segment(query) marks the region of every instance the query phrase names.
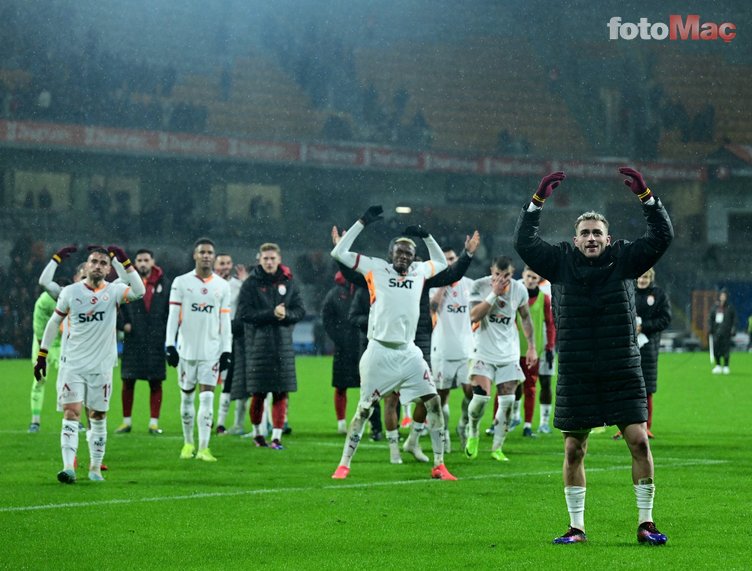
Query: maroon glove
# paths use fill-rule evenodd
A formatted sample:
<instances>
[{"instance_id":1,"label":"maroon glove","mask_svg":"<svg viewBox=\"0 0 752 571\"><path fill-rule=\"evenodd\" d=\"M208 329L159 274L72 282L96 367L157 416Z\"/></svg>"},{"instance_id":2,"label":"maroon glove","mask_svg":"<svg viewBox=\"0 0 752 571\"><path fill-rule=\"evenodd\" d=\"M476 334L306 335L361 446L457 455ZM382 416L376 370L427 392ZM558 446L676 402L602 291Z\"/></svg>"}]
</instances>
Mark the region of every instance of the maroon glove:
<instances>
[{"instance_id":1,"label":"maroon glove","mask_svg":"<svg viewBox=\"0 0 752 571\"><path fill-rule=\"evenodd\" d=\"M110 245L106 248L111 258L114 257L126 268L131 265L131 263L127 255L123 249L115 245Z\"/></svg>"},{"instance_id":2,"label":"maroon glove","mask_svg":"<svg viewBox=\"0 0 752 571\"><path fill-rule=\"evenodd\" d=\"M644 203L653 196L652 191L647 186L641 173L629 167L621 167L617 170L623 175L630 177L624 180L624 184L628 186L633 193Z\"/></svg>"},{"instance_id":3,"label":"maroon glove","mask_svg":"<svg viewBox=\"0 0 752 571\"><path fill-rule=\"evenodd\" d=\"M35 365L33 370L35 379L41 383L46 376L47 370L47 357L48 351L40 348Z\"/></svg>"},{"instance_id":4,"label":"maroon glove","mask_svg":"<svg viewBox=\"0 0 752 571\"><path fill-rule=\"evenodd\" d=\"M62 248L52 255L52 259L56 261L59 264L71 254L77 251L77 247L72 244Z\"/></svg>"},{"instance_id":5,"label":"maroon glove","mask_svg":"<svg viewBox=\"0 0 752 571\"><path fill-rule=\"evenodd\" d=\"M560 184L566 177L565 173L561 171L557 171L549 174L543 177L535 193L532 198L532 201L535 206L542 207L546 199L551 196L554 189L560 185Z\"/></svg>"}]
</instances>

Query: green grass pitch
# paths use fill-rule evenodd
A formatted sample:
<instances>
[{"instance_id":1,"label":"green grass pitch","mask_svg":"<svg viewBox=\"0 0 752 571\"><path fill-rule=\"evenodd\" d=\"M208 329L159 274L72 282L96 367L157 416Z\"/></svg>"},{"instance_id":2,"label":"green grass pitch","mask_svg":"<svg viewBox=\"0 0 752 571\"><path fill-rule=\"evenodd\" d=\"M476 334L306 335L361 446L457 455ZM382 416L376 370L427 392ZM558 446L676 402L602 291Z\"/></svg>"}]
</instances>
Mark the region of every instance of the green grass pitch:
<instances>
[{"instance_id":1,"label":"green grass pitch","mask_svg":"<svg viewBox=\"0 0 752 571\"><path fill-rule=\"evenodd\" d=\"M105 483L88 482L83 468L75 485L59 485L55 476L61 465L59 446L60 414L54 411L54 386L48 386L40 434L28 434L31 364L27 361L0 361L0 444L2 463L0 474L0 569L419 569L748 569L752 468L749 450L748 404L752 401L752 354L733 354L731 376L711 375L707 353L661 354L659 392L655 395L654 446L657 491L654 514L659 528L670 537L666 547L653 548L636 545L636 511L627 445L611 440L614 429L590 436L586 521L588 545L551 546L551 539L565 530L568 522L561 481L562 446L559 434L524 440L519 428L508 437L505 450L511 461L501 465L489 457L491 438L482 436L480 457L471 463L458 452L454 431L459 405L455 394L451 425L455 449L445 461L459 482L431 481L428 467L403 454L404 465L389 465L387 444L364 440L354 460L350 477L342 482L330 479L341 452L344 436L336 435L329 358L298 358L299 391L291 397L289 417L294 433L284 439L285 451L255 448L249 440L231 436L213 437L211 447L219 462L212 464L177 459L182 444L177 387L173 376L165 384L161 436L148 435L148 384L137 383L133 433L113 434L121 419L118 372L109 420ZM85 467L89 453L82 435L79 456ZM350 391L348 414L352 413L358 392ZM487 411L483 427L489 425L491 413Z\"/></svg>"}]
</instances>

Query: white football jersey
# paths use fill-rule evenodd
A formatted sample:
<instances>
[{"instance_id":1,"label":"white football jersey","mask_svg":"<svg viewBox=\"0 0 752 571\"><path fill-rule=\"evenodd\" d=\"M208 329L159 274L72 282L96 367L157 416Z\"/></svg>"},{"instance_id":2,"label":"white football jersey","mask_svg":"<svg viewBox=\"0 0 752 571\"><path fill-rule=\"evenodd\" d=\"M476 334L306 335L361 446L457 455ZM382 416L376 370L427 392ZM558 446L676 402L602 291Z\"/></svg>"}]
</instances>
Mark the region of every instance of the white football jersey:
<instances>
[{"instance_id":1,"label":"white football jersey","mask_svg":"<svg viewBox=\"0 0 752 571\"><path fill-rule=\"evenodd\" d=\"M117 365L117 351L116 332L117 306L126 301L130 286L124 283L114 283L102 282L100 289L94 290L82 281L63 288L58 298L56 312L66 319L60 362L62 367L79 374L104 373Z\"/></svg>"},{"instance_id":2,"label":"white football jersey","mask_svg":"<svg viewBox=\"0 0 752 571\"><path fill-rule=\"evenodd\" d=\"M230 319L234 319L237 310L239 294L244 282L236 277L232 276L227 281L230 287L230 308L231 310L230 315Z\"/></svg>"},{"instance_id":3,"label":"white football jersey","mask_svg":"<svg viewBox=\"0 0 752 571\"><path fill-rule=\"evenodd\" d=\"M223 345L221 322L221 313L230 313L230 302L231 292L229 283L214 272L204 280L193 271L176 277L172 284L169 304L180 306L180 322L177 340L177 349L181 359L196 360L217 360L222 352L231 350ZM175 341L167 339L165 344L172 345Z\"/></svg>"},{"instance_id":4,"label":"white football jersey","mask_svg":"<svg viewBox=\"0 0 752 571\"><path fill-rule=\"evenodd\" d=\"M430 261L411 264L405 275L399 274L387 260L360 255L354 269L364 275L369 289L371 306L369 314L368 333L367 337L381 342L405 344L414 342L419 315L420 298L426 280L436 275L434 264Z\"/></svg>"},{"instance_id":5,"label":"white football jersey","mask_svg":"<svg viewBox=\"0 0 752 571\"><path fill-rule=\"evenodd\" d=\"M520 357L520 346L516 320L516 316L518 308L528 303L528 294L525 286L513 279L504 293L498 297L486 316L482 319L474 333L474 346L471 358L493 364L498 364L518 362ZM490 275L475 281L472 288L470 299L471 304L483 302L492 290Z\"/></svg>"},{"instance_id":6,"label":"white football jersey","mask_svg":"<svg viewBox=\"0 0 752 571\"><path fill-rule=\"evenodd\" d=\"M446 287L444 295L436 313L436 324L432 334L431 358L445 360L467 360L472 352L473 340L472 326L470 318L470 295L473 282L470 278L464 277L458 281ZM440 288L433 288L430 292L431 299Z\"/></svg>"}]
</instances>

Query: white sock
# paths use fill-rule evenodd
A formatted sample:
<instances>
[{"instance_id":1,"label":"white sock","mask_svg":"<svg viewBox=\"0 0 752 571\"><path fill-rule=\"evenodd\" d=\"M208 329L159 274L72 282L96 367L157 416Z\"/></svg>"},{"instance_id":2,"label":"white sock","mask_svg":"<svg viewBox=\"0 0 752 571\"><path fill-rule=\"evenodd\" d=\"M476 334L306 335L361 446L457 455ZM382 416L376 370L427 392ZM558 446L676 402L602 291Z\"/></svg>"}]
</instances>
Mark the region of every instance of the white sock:
<instances>
[{"instance_id":1,"label":"white sock","mask_svg":"<svg viewBox=\"0 0 752 571\"><path fill-rule=\"evenodd\" d=\"M221 392L219 400L217 426L225 426L227 417L229 413L231 400L230 393Z\"/></svg>"},{"instance_id":2,"label":"white sock","mask_svg":"<svg viewBox=\"0 0 752 571\"><path fill-rule=\"evenodd\" d=\"M530 422L524 422L524 424L523 428L532 428L532 423Z\"/></svg>"},{"instance_id":3,"label":"white sock","mask_svg":"<svg viewBox=\"0 0 752 571\"><path fill-rule=\"evenodd\" d=\"M273 428L272 431L272 440L276 440L281 441L283 428Z\"/></svg>"},{"instance_id":4,"label":"white sock","mask_svg":"<svg viewBox=\"0 0 752 571\"><path fill-rule=\"evenodd\" d=\"M154 417L151 417L150 420L150 426L158 426L158 423L159 419Z\"/></svg>"},{"instance_id":5,"label":"white sock","mask_svg":"<svg viewBox=\"0 0 752 571\"><path fill-rule=\"evenodd\" d=\"M132 417L128 416L130 417L123 417L123 424L128 426L132 426Z\"/></svg>"},{"instance_id":6,"label":"white sock","mask_svg":"<svg viewBox=\"0 0 752 571\"><path fill-rule=\"evenodd\" d=\"M188 393L181 390L181 416L184 439L184 443L189 444L194 444L194 433L195 413L194 398L195 390Z\"/></svg>"},{"instance_id":7,"label":"white sock","mask_svg":"<svg viewBox=\"0 0 752 571\"><path fill-rule=\"evenodd\" d=\"M411 448L417 445L421 435L422 435L426 428L426 424L413 421L407 440L405 444L405 448Z\"/></svg>"},{"instance_id":8,"label":"white sock","mask_svg":"<svg viewBox=\"0 0 752 571\"><path fill-rule=\"evenodd\" d=\"M387 441L389 445L391 455L394 456L394 455L398 456L400 455L399 444L399 430L395 429L396 430L387 430L386 435Z\"/></svg>"},{"instance_id":9,"label":"white sock","mask_svg":"<svg viewBox=\"0 0 752 571\"><path fill-rule=\"evenodd\" d=\"M259 424L254 424L253 427L253 432L254 438L260 436L265 436L265 430L263 433L261 427L263 425Z\"/></svg>"},{"instance_id":10,"label":"white sock","mask_svg":"<svg viewBox=\"0 0 752 571\"><path fill-rule=\"evenodd\" d=\"M97 420L92 418L90 422L91 426L90 437L88 441L90 456L90 465L89 470L96 473L100 472L105 452L107 438L106 419Z\"/></svg>"},{"instance_id":11,"label":"white sock","mask_svg":"<svg viewBox=\"0 0 752 571\"><path fill-rule=\"evenodd\" d=\"M79 441L79 434L78 430L79 422L74 420L67 420L63 419L62 424L60 442L64 470L73 470Z\"/></svg>"},{"instance_id":12,"label":"white sock","mask_svg":"<svg viewBox=\"0 0 752 571\"><path fill-rule=\"evenodd\" d=\"M347 435L341 459L339 465L349 467L352 459L356 451L363 434L365 427L367 418L364 418L358 411L353 418Z\"/></svg>"},{"instance_id":13,"label":"white sock","mask_svg":"<svg viewBox=\"0 0 752 571\"><path fill-rule=\"evenodd\" d=\"M198 433L199 439L198 450L208 449L213 421L213 411L214 395L213 391L202 391L199 395L198 424Z\"/></svg>"},{"instance_id":14,"label":"white sock","mask_svg":"<svg viewBox=\"0 0 752 571\"><path fill-rule=\"evenodd\" d=\"M550 419L551 410L552 406L551 404L540 404L540 426L548 426Z\"/></svg>"},{"instance_id":15,"label":"white sock","mask_svg":"<svg viewBox=\"0 0 752 571\"><path fill-rule=\"evenodd\" d=\"M567 506L570 516L570 523L571 527L584 531L584 516L585 504L586 488L578 486L565 486L564 492Z\"/></svg>"},{"instance_id":16,"label":"white sock","mask_svg":"<svg viewBox=\"0 0 752 571\"><path fill-rule=\"evenodd\" d=\"M655 487L651 478L647 478L634 485L634 488L638 510L638 525L648 521L653 521L652 511L655 491ZM642 483L642 482L649 479L650 483Z\"/></svg>"},{"instance_id":17,"label":"white sock","mask_svg":"<svg viewBox=\"0 0 752 571\"><path fill-rule=\"evenodd\" d=\"M468 425L469 428L468 437L477 437L479 433L479 425L481 418L482 418L487 404L491 398L491 396L474 394L472 399L469 404L468 409L469 422Z\"/></svg>"},{"instance_id":18,"label":"white sock","mask_svg":"<svg viewBox=\"0 0 752 571\"><path fill-rule=\"evenodd\" d=\"M346 419L342 419L337 421L337 427L338 431L342 431L340 432L346 431L347 427Z\"/></svg>"},{"instance_id":19,"label":"white sock","mask_svg":"<svg viewBox=\"0 0 752 571\"><path fill-rule=\"evenodd\" d=\"M432 411L428 407L427 414L427 418L429 425L435 467L444 464L444 433L445 429L443 411L438 406L436 411Z\"/></svg>"},{"instance_id":20,"label":"white sock","mask_svg":"<svg viewBox=\"0 0 752 571\"><path fill-rule=\"evenodd\" d=\"M244 424L244 420L246 415L248 399L238 399L234 401L235 403L235 415L234 426L238 428L242 428Z\"/></svg>"},{"instance_id":21,"label":"white sock","mask_svg":"<svg viewBox=\"0 0 752 571\"><path fill-rule=\"evenodd\" d=\"M492 450L502 449L503 445L508 432L513 407L515 402L513 393L512 395L499 395L497 398L499 404L494 423L495 427Z\"/></svg>"},{"instance_id":22,"label":"white sock","mask_svg":"<svg viewBox=\"0 0 752 571\"><path fill-rule=\"evenodd\" d=\"M514 400L513 404L512 415L513 420L514 420L519 423L521 419L520 411L521 405L521 400Z\"/></svg>"}]
</instances>

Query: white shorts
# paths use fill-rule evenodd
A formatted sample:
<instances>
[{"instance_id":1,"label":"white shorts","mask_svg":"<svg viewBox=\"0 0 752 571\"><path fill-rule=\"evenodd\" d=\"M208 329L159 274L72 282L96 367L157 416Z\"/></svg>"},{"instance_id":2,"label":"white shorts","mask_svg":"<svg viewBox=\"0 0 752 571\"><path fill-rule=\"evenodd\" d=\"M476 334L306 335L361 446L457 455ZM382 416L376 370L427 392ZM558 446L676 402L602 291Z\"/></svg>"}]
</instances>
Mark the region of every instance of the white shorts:
<instances>
[{"instance_id":1,"label":"white shorts","mask_svg":"<svg viewBox=\"0 0 752 571\"><path fill-rule=\"evenodd\" d=\"M219 360L190 360L180 359L178 366L178 380L180 388L185 391L190 391L194 389L197 384L215 387L217 385L219 377Z\"/></svg>"},{"instance_id":2,"label":"white shorts","mask_svg":"<svg viewBox=\"0 0 752 571\"><path fill-rule=\"evenodd\" d=\"M102 373L90 373L80 374L61 367L58 376L56 384L57 394L57 410L62 412L64 404L79 403L84 403L88 409L99 412L108 412L112 391L112 370Z\"/></svg>"},{"instance_id":3,"label":"white shorts","mask_svg":"<svg viewBox=\"0 0 752 571\"><path fill-rule=\"evenodd\" d=\"M432 380L429 368L423 357L421 350L414 343L398 348L391 348L372 340L361 358L359 366L361 381L361 388L360 405L369 406L374 402L392 392L399 391L401 404L406 404L424 396L437 394L435 385Z\"/></svg>"},{"instance_id":4,"label":"white shorts","mask_svg":"<svg viewBox=\"0 0 752 571\"><path fill-rule=\"evenodd\" d=\"M556 362L556 353L554 353L554 361L551 367L548 366L545 356L545 351L539 356L538 375L544 375L551 376L555 374Z\"/></svg>"},{"instance_id":5,"label":"white shorts","mask_svg":"<svg viewBox=\"0 0 752 571\"><path fill-rule=\"evenodd\" d=\"M468 363L468 359L454 360L437 359L432 359L432 371L437 389L448 390L457 388L462 384L469 384Z\"/></svg>"},{"instance_id":6,"label":"white shorts","mask_svg":"<svg viewBox=\"0 0 752 571\"><path fill-rule=\"evenodd\" d=\"M494 385L514 381L521 382L525 380L524 373L518 361L502 364L494 364L479 360L470 360L470 375L477 375L486 377L490 379Z\"/></svg>"}]
</instances>

